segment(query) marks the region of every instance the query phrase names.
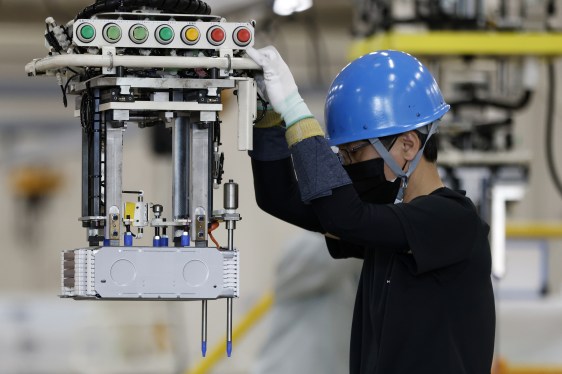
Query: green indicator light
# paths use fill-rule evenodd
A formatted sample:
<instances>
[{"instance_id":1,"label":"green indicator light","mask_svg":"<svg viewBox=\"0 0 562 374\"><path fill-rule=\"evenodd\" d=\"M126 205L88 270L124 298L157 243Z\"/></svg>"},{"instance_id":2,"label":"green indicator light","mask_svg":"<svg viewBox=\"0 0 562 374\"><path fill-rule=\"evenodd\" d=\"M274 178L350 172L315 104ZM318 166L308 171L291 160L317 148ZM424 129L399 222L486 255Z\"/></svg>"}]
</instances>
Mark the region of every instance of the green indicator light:
<instances>
[{"instance_id":1,"label":"green indicator light","mask_svg":"<svg viewBox=\"0 0 562 374\"><path fill-rule=\"evenodd\" d=\"M95 30L93 26L89 24L84 24L80 29L80 34L83 39L88 40L94 38L95 34Z\"/></svg>"},{"instance_id":2,"label":"green indicator light","mask_svg":"<svg viewBox=\"0 0 562 374\"><path fill-rule=\"evenodd\" d=\"M115 41L119 40L121 37L121 30L119 26L115 25L110 25L112 26L107 27L106 32L108 39Z\"/></svg>"},{"instance_id":3,"label":"green indicator light","mask_svg":"<svg viewBox=\"0 0 562 374\"><path fill-rule=\"evenodd\" d=\"M172 29L169 27L161 27L159 31L159 36L162 41L169 41L173 38L174 34Z\"/></svg>"},{"instance_id":4,"label":"green indicator light","mask_svg":"<svg viewBox=\"0 0 562 374\"><path fill-rule=\"evenodd\" d=\"M147 39L148 35L148 31L145 27L141 26L136 26L133 30L133 38L138 41L143 41Z\"/></svg>"}]
</instances>

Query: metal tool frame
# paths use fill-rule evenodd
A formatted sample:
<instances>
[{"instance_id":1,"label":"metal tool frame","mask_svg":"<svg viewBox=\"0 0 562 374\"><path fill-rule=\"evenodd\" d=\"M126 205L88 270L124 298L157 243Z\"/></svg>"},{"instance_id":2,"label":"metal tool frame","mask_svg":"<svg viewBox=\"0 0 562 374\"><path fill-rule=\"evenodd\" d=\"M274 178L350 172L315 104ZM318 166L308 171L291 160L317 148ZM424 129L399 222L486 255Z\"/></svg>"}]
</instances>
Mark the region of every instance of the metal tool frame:
<instances>
[{"instance_id":1,"label":"metal tool frame","mask_svg":"<svg viewBox=\"0 0 562 374\"><path fill-rule=\"evenodd\" d=\"M29 76L52 75L66 82L66 94L77 96L75 115L82 119L82 208L79 220L87 233L88 247L63 251L61 257L61 297L94 300L203 300L202 349L205 356L207 328L207 299L227 298L227 352L229 357L232 349L232 298L239 296L239 253L234 245L233 232L241 218L238 212L238 185L232 180L225 184L224 209L213 210L213 188L221 184L222 164L217 137L223 90L234 89L238 97L238 149L243 151L252 149L252 128L256 115L256 86L250 72L261 69L254 61L231 49L216 47L211 54L193 56L127 54L125 50L108 45L79 54L68 53L32 60L25 68ZM149 203L144 202L144 191L124 191L123 180L124 133L129 125L151 126L154 122L163 122L172 129L172 199L171 220L162 219L162 205L154 205L154 218L149 219ZM137 237L142 237L147 226L155 229L154 244L160 239L161 230L171 229L173 244L152 247L132 246L132 227L137 227ZM228 233L228 245L223 248L209 247L209 224L216 221L225 222ZM133 217L126 213L123 195L127 193L136 193L138 200L134 208L141 210ZM179 76L177 70L206 69L211 75L201 78ZM225 20L212 16L197 16L201 20L226 25ZM158 19L165 19L167 14L157 13ZM120 12L114 17L125 17L127 13ZM144 71L159 72L148 76ZM138 13L129 13L131 17L139 17ZM254 27L252 21L243 26ZM91 70L99 72L91 77Z\"/></svg>"}]
</instances>

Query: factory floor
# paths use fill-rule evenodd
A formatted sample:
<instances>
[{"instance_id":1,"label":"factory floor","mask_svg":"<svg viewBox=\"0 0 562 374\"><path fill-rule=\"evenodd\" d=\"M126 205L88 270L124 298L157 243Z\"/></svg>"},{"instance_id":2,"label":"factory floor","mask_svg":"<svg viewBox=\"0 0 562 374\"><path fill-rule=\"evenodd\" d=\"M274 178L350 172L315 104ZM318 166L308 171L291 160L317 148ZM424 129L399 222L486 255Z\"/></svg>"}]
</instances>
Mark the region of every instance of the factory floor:
<instances>
[{"instance_id":1,"label":"factory floor","mask_svg":"<svg viewBox=\"0 0 562 374\"><path fill-rule=\"evenodd\" d=\"M183 310L176 311L172 309L181 304L150 304L138 309L138 304L81 303L57 299L51 295L13 296L4 295L0 297L0 373L30 372L37 373L86 373L85 368L92 368L87 373L106 374L115 373L117 367L119 373L174 373L175 354L170 339L174 336L173 332L182 327L178 316L186 316ZM492 374L562 374L562 296L529 300L497 300L497 335L496 350L498 359ZM249 349L253 339L259 347L262 338L243 339L238 342L236 359L225 367L219 365L214 372L226 373L247 372L254 358L254 349ZM178 335L186 340L181 346L188 349L188 355L195 363L200 357L197 344L199 333L197 317L193 328ZM263 332L264 325L257 325L256 332ZM182 367L191 366L175 362Z\"/></svg>"},{"instance_id":2,"label":"factory floor","mask_svg":"<svg viewBox=\"0 0 562 374\"><path fill-rule=\"evenodd\" d=\"M525 366L515 367L511 367L503 360L501 360L491 373L493 374L562 374L562 368L535 367L531 366L527 367Z\"/></svg>"},{"instance_id":3,"label":"factory floor","mask_svg":"<svg viewBox=\"0 0 562 374\"><path fill-rule=\"evenodd\" d=\"M492 374L562 374L562 297L558 296L531 300L497 300L497 338L496 349L499 358Z\"/></svg>"}]
</instances>

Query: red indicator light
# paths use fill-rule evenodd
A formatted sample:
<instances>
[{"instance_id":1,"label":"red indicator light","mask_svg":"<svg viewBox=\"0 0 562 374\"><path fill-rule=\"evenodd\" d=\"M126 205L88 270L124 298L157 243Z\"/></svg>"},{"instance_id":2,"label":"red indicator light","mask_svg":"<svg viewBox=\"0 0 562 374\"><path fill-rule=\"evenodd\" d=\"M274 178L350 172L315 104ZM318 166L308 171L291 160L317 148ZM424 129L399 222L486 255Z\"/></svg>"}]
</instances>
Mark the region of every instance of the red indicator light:
<instances>
[{"instance_id":1,"label":"red indicator light","mask_svg":"<svg viewBox=\"0 0 562 374\"><path fill-rule=\"evenodd\" d=\"M251 37L251 34L249 30L245 28L238 30L237 34L237 38L240 42L245 43L249 42Z\"/></svg>"},{"instance_id":2,"label":"red indicator light","mask_svg":"<svg viewBox=\"0 0 562 374\"><path fill-rule=\"evenodd\" d=\"M218 44L223 42L225 38L225 33L223 29L219 27L216 27L210 30L210 41L214 44Z\"/></svg>"},{"instance_id":3,"label":"red indicator light","mask_svg":"<svg viewBox=\"0 0 562 374\"><path fill-rule=\"evenodd\" d=\"M239 27L234 30L233 37L235 43L239 46L246 46L250 44L252 38L252 34L250 30L246 27Z\"/></svg>"}]
</instances>

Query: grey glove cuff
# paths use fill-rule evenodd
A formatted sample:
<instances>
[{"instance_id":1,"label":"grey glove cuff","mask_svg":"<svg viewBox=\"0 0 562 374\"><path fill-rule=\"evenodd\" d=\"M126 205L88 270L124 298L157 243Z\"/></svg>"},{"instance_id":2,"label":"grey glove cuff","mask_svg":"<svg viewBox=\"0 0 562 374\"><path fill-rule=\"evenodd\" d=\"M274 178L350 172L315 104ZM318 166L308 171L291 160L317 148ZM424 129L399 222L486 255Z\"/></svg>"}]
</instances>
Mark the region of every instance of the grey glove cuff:
<instances>
[{"instance_id":1,"label":"grey glove cuff","mask_svg":"<svg viewBox=\"0 0 562 374\"><path fill-rule=\"evenodd\" d=\"M258 161L273 161L283 159L289 157L290 153L285 136L286 128L279 126L275 126L268 128L253 128L253 150L248 152L249 156Z\"/></svg>"},{"instance_id":2,"label":"grey glove cuff","mask_svg":"<svg viewBox=\"0 0 562 374\"><path fill-rule=\"evenodd\" d=\"M336 154L332 152L325 138L319 136L315 136L303 140L295 144L291 149L294 167L296 174L302 199L305 203L316 198L331 195L331 190L352 183L347 173L341 164Z\"/></svg>"}]
</instances>

